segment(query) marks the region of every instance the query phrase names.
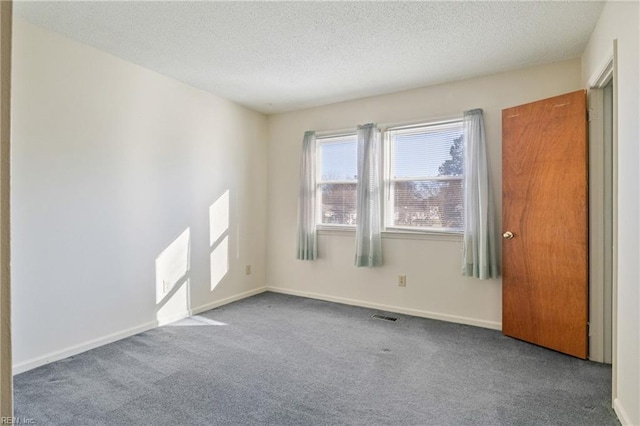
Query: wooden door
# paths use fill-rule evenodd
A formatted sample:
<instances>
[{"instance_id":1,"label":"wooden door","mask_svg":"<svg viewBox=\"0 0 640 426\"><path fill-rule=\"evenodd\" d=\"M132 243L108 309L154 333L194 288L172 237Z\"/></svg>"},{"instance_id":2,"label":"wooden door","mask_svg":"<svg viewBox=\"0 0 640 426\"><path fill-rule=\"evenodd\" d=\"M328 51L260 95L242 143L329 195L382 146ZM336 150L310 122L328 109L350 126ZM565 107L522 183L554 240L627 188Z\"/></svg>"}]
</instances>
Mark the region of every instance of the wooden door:
<instances>
[{"instance_id":1,"label":"wooden door","mask_svg":"<svg viewBox=\"0 0 640 426\"><path fill-rule=\"evenodd\" d=\"M502 118L503 134L502 146L503 236L503 334L584 359L587 355L588 275L588 216L586 91L571 93L503 110Z\"/></svg>"}]
</instances>

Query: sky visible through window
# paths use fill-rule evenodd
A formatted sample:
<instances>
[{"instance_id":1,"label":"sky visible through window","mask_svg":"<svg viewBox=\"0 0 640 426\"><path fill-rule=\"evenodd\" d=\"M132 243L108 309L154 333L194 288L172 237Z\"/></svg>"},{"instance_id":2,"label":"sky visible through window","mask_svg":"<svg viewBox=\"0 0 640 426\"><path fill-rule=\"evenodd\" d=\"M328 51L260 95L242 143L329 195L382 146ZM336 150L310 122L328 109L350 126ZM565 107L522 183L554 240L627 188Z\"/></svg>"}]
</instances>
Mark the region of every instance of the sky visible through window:
<instances>
[{"instance_id":1,"label":"sky visible through window","mask_svg":"<svg viewBox=\"0 0 640 426\"><path fill-rule=\"evenodd\" d=\"M439 175L439 168L443 163L451 158L450 150L454 140L463 134L460 125L444 129L440 128L436 133L422 130L412 133L397 133L393 136L394 148L393 172L395 178L426 177L434 177ZM357 180L357 147L355 135L336 138L332 138L332 143L324 143L320 145L321 165L321 181L352 180Z\"/></svg>"},{"instance_id":2,"label":"sky visible through window","mask_svg":"<svg viewBox=\"0 0 640 426\"><path fill-rule=\"evenodd\" d=\"M402 134L396 134L393 140L394 144L393 177L398 178L423 177L435 177L439 175L439 168L443 163L451 158L451 148L455 139L461 136L462 132L460 128L453 128L434 132L426 132Z\"/></svg>"},{"instance_id":3,"label":"sky visible through window","mask_svg":"<svg viewBox=\"0 0 640 426\"><path fill-rule=\"evenodd\" d=\"M322 163L321 178L322 181L335 180L356 180L357 174L357 146L355 136L340 138L340 142L327 143L321 144L321 159Z\"/></svg>"}]
</instances>

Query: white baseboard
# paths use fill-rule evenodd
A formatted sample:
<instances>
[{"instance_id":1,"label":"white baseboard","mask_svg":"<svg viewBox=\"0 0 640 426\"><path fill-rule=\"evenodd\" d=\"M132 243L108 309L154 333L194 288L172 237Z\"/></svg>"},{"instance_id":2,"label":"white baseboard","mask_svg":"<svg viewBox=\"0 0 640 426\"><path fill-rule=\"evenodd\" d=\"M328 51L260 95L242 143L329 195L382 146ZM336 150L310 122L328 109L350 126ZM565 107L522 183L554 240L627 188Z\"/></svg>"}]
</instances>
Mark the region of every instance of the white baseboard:
<instances>
[{"instance_id":1,"label":"white baseboard","mask_svg":"<svg viewBox=\"0 0 640 426\"><path fill-rule=\"evenodd\" d=\"M183 311L176 314L158 319L157 326L162 326L212 309L255 295L262 293L266 291L266 287L261 287L247 291L222 299Z\"/></svg>"},{"instance_id":2,"label":"white baseboard","mask_svg":"<svg viewBox=\"0 0 640 426\"><path fill-rule=\"evenodd\" d=\"M267 291L267 287L259 287L239 294L215 301L201 306L196 308L191 309L190 316L198 314L230 303L250 297Z\"/></svg>"},{"instance_id":3,"label":"white baseboard","mask_svg":"<svg viewBox=\"0 0 640 426\"><path fill-rule=\"evenodd\" d=\"M288 289L279 287L267 286L265 290L274 292L322 300L344 304L363 307L385 311L438 320L481 327L498 330L502 330L502 324L498 322L482 320L471 318L447 314L433 312L402 307L375 303L364 301L309 292Z\"/></svg>"},{"instance_id":4,"label":"white baseboard","mask_svg":"<svg viewBox=\"0 0 640 426\"><path fill-rule=\"evenodd\" d=\"M634 426L626 411L617 397L613 402L613 407L616 414L622 426Z\"/></svg>"},{"instance_id":5,"label":"white baseboard","mask_svg":"<svg viewBox=\"0 0 640 426\"><path fill-rule=\"evenodd\" d=\"M104 345L154 328L158 325L156 321L152 321L141 325L94 339L56 351L13 365L13 373L14 375L36 368L40 366L66 358Z\"/></svg>"},{"instance_id":6,"label":"white baseboard","mask_svg":"<svg viewBox=\"0 0 640 426\"><path fill-rule=\"evenodd\" d=\"M117 341L184 318L230 303L261 293L266 291L266 287L262 287L251 290L190 309L175 315L157 320L148 322L141 325L117 332L75 345L13 365L13 374L15 375L38 367L53 362Z\"/></svg>"}]
</instances>

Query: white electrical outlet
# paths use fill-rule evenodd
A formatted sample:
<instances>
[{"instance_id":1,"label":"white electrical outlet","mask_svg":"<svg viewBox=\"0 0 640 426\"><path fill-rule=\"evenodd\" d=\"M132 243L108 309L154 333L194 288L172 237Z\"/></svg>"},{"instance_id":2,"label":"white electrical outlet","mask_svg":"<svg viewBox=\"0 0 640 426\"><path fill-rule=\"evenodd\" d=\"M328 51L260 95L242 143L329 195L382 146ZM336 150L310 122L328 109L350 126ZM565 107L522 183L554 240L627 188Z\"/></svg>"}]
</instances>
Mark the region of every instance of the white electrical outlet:
<instances>
[{"instance_id":1,"label":"white electrical outlet","mask_svg":"<svg viewBox=\"0 0 640 426\"><path fill-rule=\"evenodd\" d=\"M245 273L246 275L250 275L251 273L251 265L246 265L245 269Z\"/></svg>"},{"instance_id":2,"label":"white electrical outlet","mask_svg":"<svg viewBox=\"0 0 640 426\"><path fill-rule=\"evenodd\" d=\"M398 275L398 286L402 287L406 287L406 275Z\"/></svg>"}]
</instances>

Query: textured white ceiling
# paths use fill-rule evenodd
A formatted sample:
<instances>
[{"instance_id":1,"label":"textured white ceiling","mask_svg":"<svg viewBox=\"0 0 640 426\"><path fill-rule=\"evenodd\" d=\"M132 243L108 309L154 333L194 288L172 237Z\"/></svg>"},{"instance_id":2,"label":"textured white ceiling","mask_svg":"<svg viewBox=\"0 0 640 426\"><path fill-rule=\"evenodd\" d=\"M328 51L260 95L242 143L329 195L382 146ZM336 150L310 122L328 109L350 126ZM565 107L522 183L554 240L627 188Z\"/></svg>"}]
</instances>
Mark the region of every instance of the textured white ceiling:
<instances>
[{"instance_id":1,"label":"textured white ceiling","mask_svg":"<svg viewBox=\"0 0 640 426\"><path fill-rule=\"evenodd\" d=\"M150 69L266 113L282 112L450 81L578 57L582 54L603 7L603 2L510 1L488 2L265 2L120 2L49 2L15 1L14 12L21 18Z\"/></svg>"}]
</instances>

